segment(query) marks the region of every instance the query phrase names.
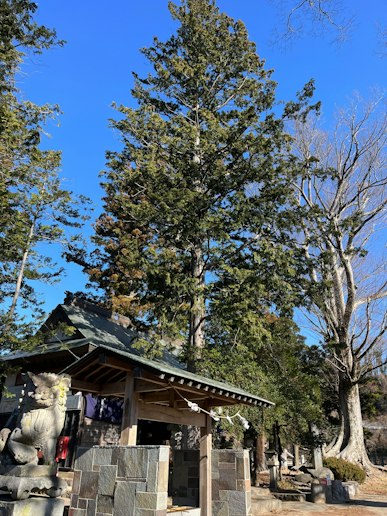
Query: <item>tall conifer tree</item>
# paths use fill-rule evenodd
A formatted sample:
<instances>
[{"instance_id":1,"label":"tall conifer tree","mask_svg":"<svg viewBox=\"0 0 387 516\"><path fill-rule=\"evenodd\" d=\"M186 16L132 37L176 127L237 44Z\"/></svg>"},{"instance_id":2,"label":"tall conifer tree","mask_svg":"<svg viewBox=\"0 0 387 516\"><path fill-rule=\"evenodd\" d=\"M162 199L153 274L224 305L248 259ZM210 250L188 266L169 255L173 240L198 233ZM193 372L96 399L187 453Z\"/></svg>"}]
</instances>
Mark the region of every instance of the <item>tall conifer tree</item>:
<instances>
[{"instance_id":1,"label":"tall conifer tree","mask_svg":"<svg viewBox=\"0 0 387 516\"><path fill-rule=\"evenodd\" d=\"M121 136L123 147L120 152L108 152L108 169L105 175L105 211L98 220L96 227L94 263L88 270L93 281L105 290L113 308L129 315L139 324L153 329L157 337L185 342L185 356L192 370L200 359L206 336L206 320L216 305L218 312L224 299L231 312L234 298L239 311L250 310L250 326L262 312L256 308L260 300L272 306L276 297L258 288L254 273L258 266L278 259L273 252L275 243L283 237L277 218L287 199L287 147L289 139L284 130L284 118L299 115L306 106L313 89L311 82L303 89L297 101L286 104L282 115L276 116L275 83L249 38L244 24L220 12L213 0L183 0L181 5L168 4L172 16L179 24L176 34L164 43L155 38L152 46L142 50L151 65L151 71L144 79L135 74L132 94L137 107L116 106L121 118L111 123ZM288 281L271 271L272 293ZM255 293L247 304L240 303L238 291L242 292ZM284 272L291 278L291 260L288 256Z\"/></svg>"},{"instance_id":2,"label":"tall conifer tree","mask_svg":"<svg viewBox=\"0 0 387 516\"><path fill-rule=\"evenodd\" d=\"M34 18L38 4L29 0L0 0L0 304L0 349L4 351L31 344L31 340L19 340L34 332L41 322L38 316L42 314L33 281L55 281L62 271L46 253L37 247L41 243L63 242L66 238L65 231L66 226L80 227L84 215L71 192L62 188L59 172L61 153L57 151L42 150L40 146L44 127L48 119L58 117L58 107L49 105L40 106L23 99L17 87L17 77L21 66L27 54L38 54L54 45L61 45L54 30L38 24ZM24 322L20 308L34 311L34 321Z\"/></svg>"}]
</instances>

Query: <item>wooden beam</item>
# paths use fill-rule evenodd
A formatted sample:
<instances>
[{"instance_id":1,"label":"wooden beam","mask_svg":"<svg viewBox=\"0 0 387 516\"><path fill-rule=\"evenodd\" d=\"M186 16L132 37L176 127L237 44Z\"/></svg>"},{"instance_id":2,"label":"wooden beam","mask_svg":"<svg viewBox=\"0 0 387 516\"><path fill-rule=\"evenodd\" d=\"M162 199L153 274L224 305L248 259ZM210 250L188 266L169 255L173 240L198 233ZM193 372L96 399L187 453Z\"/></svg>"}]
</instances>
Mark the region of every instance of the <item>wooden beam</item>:
<instances>
[{"instance_id":1,"label":"wooden beam","mask_svg":"<svg viewBox=\"0 0 387 516\"><path fill-rule=\"evenodd\" d=\"M199 490L200 512L201 516L212 516L212 421L210 415L205 414L206 417L205 424L200 430L201 434L200 441L200 469Z\"/></svg>"},{"instance_id":2,"label":"wooden beam","mask_svg":"<svg viewBox=\"0 0 387 516\"><path fill-rule=\"evenodd\" d=\"M136 445L137 439L138 408L138 394L134 390L134 378L131 373L127 373L125 385L125 390L123 414L120 441L120 445L124 446L129 445Z\"/></svg>"},{"instance_id":3,"label":"wooden beam","mask_svg":"<svg viewBox=\"0 0 387 516\"><path fill-rule=\"evenodd\" d=\"M77 379L72 377L71 382L71 389L84 392L97 393L99 393L101 389L101 385Z\"/></svg>"},{"instance_id":4,"label":"wooden beam","mask_svg":"<svg viewBox=\"0 0 387 516\"><path fill-rule=\"evenodd\" d=\"M170 389L169 392L169 406L173 408L177 408L177 404L175 398L175 391L172 389Z\"/></svg>"},{"instance_id":5,"label":"wooden beam","mask_svg":"<svg viewBox=\"0 0 387 516\"><path fill-rule=\"evenodd\" d=\"M98 374L94 375L98 378L100 384L113 383L117 383L115 382L120 381L125 382L126 375L126 371L121 370L117 369L113 369L107 366L103 365L102 366L102 371Z\"/></svg>"},{"instance_id":6,"label":"wooden beam","mask_svg":"<svg viewBox=\"0 0 387 516\"><path fill-rule=\"evenodd\" d=\"M117 372L112 372L110 369L110 374L111 372L109 379L111 383L119 382L125 382L126 372L118 370L115 371Z\"/></svg>"},{"instance_id":7,"label":"wooden beam","mask_svg":"<svg viewBox=\"0 0 387 516\"><path fill-rule=\"evenodd\" d=\"M158 402L150 402L147 400L143 400L140 394L140 402L142 402L147 406L166 406L173 407L177 409L192 413L187 405L186 401L176 399L172 400L172 402L170 398L169 401L165 399L157 401ZM197 400L198 403L203 400ZM195 403L197 402L193 400Z\"/></svg>"},{"instance_id":8,"label":"wooden beam","mask_svg":"<svg viewBox=\"0 0 387 516\"><path fill-rule=\"evenodd\" d=\"M157 382L153 382L149 380L140 379L135 379L135 391L141 393L149 392L162 391L168 389L168 384L164 382L163 383Z\"/></svg>"},{"instance_id":9,"label":"wooden beam","mask_svg":"<svg viewBox=\"0 0 387 516\"><path fill-rule=\"evenodd\" d=\"M119 396L125 395L125 390L126 382L114 382L116 383L107 384L102 388L100 394L106 396L112 396L117 395L115 396L121 395Z\"/></svg>"},{"instance_id":10,"label":"wooden beam","mask_svg":"<svg viewBox=\"0 0 387 516\"><path fill-rule=\"evenodd\" d=\"M97 359L93 361L94 362L84 364L82 368L81 366L75 373L72 373L75 375L79 375L83 373L88 370L89 370L90 367L96 366L97 363L98 365L98 361Z\"/></svg>"},{"instance_id":11,"label":"wooden beam","mask_svg":"<svg viewBox=\"0 0 387 516\"><path fill-rule=\"evenodd\" d=\"M198 390L193 387L189 387L187 384L181 385L170 386L170 387L183 395L187 400L198 402L206 400L210 407L228 406L237 404L238 402L230 397L223 396L218 398L216 394L207 393L202 390ZM141 398L147 402L157 402L162 403L164 402L168 404L169 397L168 392L165 388L167 385L166 383L164 389L151 389L151 386L147 383L142 383L142 380L136 380L136 391L140 388L139 392L142 393ZM179 405L184 406L185 402L182 400L182 405L179 401ZM175 399L180 401L178 395ZM139 383L137 388L137 381Z\"/></svg>"},{"instance_id":12,"label":"wooden beam","mask_svg":"<svg viewBox=\"0 0 387 516\"><path fill-rule=\"evenodd\" d=\"M235 401L231 399L224 399L226 400L215 398L213 398L208 401L210 407L213 408L225 406L232 406L236 405Z\"/></svg>"},{"instance_id":13,"label":"wooden beam","mask_svg":"<svg viewBox=\"0 0 387 516\"><path fill-rule=\"evenodd\" d=\"M200 427L205 426L206 419L205 414L179 410L168 406L152 405L147 405L140 402L138 408L138 418L148 420L161 422L196 426Z\"/></svg>"},{"instance_id":14,"label":"wooden beam","mask_svg":"<svg viewBox=\"0 0 387 516\"><path fill-rule=\"evenodd\" d=\"M99 356L99 363L108 366L112 368L117 369L124 371L132 371L133 367L132 366L127 364L122 360L118 358L110 356L102 352Z\"/></svg>"},{"instance_id":15,"label":"wooden beam","mask_svg":"<svg viewBox=\"0 0 387 516\"><path fill-rule=\"evenodd\" d=\"M88 370L86 374L84 376L85 379L88 380L92 381L93 378L98 379L103 377L103 374L99 374L99 372L105 370L104 365L101 365L95 364L93 368ZM103 378L102 381L101 383L103 382Z\"/></svg>"},{"instance_id":16,"label":"wooden beam","mask_svg":"<svg viewBox=\"0 0 387 516\"><path fill-rule=\"evenodd\" d=\"M210 394L208 391L204 392L204 387L201 387L202 384L197 384L191 387L187 383L182 385L176 382L169 385L188 399L191 397L186 394L191 392L193 395L200 396L204 399L205 398L212 400L215 399L223 400L227 404L231 403L236 405L236 401L232 401L230 397L227 398L223 390L220 395L214 388L214 394ZM224 403L222 403L215 405L211 400L212 406L220 406Z\"/></svg>"},{"instance_id":17,"label":"wooden beam","mask_svg":"<svg viewBox=\"0 0 387 516\"><path fill-rule=\"evenodd\" d=\"M175 392L173 388L168 390L166 389L162 391L151 392L141 393L141 399L145 402L150 403L154 402L159 403L165 402L169 403L170 399L170 392ZM199 393L190 393L186 395L186 400L198 402L207 400L207 398L203 393L197 392ZM176 400L182 403L182 406L187 407L187 403L180 398L176 396Z\"/></svg>"},{"instance_id":18,"label":"wooden beam","mask_svg":"<svg viewBox=\"0 0 387 516\"><path fill-rule=\"evenodd\" d=\"M165 382L168 381L170 386L183 394L187 399L194 400L202 399L199 397L193 397L186 394L189 393L193 393L197 396L206 392L212 407L220 406L233 405L239 403L236 398L238 395L238 400L242 400L243 404L257 404L257 402L254 403L253 400L239 395L232 394L228 391L226 391L198 383L195 383L191 380L180 384L180 379L174 376L166 377L166 375L162 374L155 377L150 373L143 372L142 378L136 381L136 391L143 392L153 392L157 390L163 390L163 386L169 385ZM150 382L156 382L162 387L159 389L153 389L149 383ZM161 378L165 378L164 382Z\"/></svg>"}]
</instances>

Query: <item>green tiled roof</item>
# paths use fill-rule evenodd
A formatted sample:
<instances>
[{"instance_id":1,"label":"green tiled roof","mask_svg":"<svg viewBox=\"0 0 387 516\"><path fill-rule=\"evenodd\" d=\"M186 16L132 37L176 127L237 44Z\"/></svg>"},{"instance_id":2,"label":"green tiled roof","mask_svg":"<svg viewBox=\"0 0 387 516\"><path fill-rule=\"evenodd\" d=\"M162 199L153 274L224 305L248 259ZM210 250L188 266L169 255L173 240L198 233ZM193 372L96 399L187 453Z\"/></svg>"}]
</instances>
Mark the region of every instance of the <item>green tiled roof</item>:
<instances>
[{"instance_id":1,"label":"green tiled roof","mask_svg":"<svg viewBox=\"0 0 387 516\"><path fill-rule=\"evenodd\" d=\"M166 349L160 359L149 359L142 356L141 350L134 348L133 345L140 336L137 332L114 322L103 315L96 312L72 305L62 304L55 309L47 321L51 319L73 325L77 330L76 338L61 340L52 339L43 345L36 348L32 351L18 351L2 357L2 360L11 361L51 353L56 353L66 349L73 350L86 344L91 344L96 348L74 362L62 371L71 374L71 370L76 370L78 366L102 350L111 352L151 371L160 377L172 381L187 383L192 382L196 386L200 385L205 389L216 389L219 394L220 390L227 395L235 396L248 399L266 407L274 404L273 403L225 382L221 382L199 375L187 371L185 365L178 361L177 357Z\"/></svg>"},{"instance_id":2,"label":"green tiled roof","mask_svg":"<svg viewBox=\"0 0 387 516\"><path fill-rule=\"evenodd\" d=\"M1 356L1 361L10 361L22 359L44 354L47 353L54 353L68 349L75 349L83 346L88 343L91 343L90 339L82 338L78 339L64 342L56 342L48 344L39 345L32 350L27 350L15 351Z\"/></svg>"},{"instance_id":3,"label":"green tiled roof","mask_svg":"<svg viewBox=\"0 0 387 516\"><path fill-rule=\"evenodd\" d=\"M255 402L260 405L265 406L271 406L275 404L271 402L228 383L218 381L196 374L189 372L184 369L175 367L167 363L163 360L153 359L151 360L139 355L126 351L118 349L114 349L105 345L98 345L98 347L62 371L64 373L70 374L97 354L104 350L112 352L113 354L145 368L163 379L176 382L183 380L185 383L192 382L193 386L205 390L206 387L211 388L215 388L218 393L222 391L223 395L233 395Z\"/></svg>"},{"instance_id":4,"label":"green tiled roof","mask_svg":"<svg viewBox=\"0 0 387 516\"><path fill-rule=\"evenodd\" d=\"M126 328L99 314L76 306L63 304L58 306L53 312L60 321L73 326L78 330L76 338L70 339L59 340L55 337L46 343L30 351L16 351L3 356L2 359L8 361L21 359L31 357L45 353L57 352L66 349L74 349L88 343L96 346L101 344L117 350L128 350L131 354L141 356L141 351L132 346L140 336L145 338L145 335L141 335L130 328ZM185 368L173 354L165 350L163 353L163 360L175 367Z\"/></svg>"}]
</instances>

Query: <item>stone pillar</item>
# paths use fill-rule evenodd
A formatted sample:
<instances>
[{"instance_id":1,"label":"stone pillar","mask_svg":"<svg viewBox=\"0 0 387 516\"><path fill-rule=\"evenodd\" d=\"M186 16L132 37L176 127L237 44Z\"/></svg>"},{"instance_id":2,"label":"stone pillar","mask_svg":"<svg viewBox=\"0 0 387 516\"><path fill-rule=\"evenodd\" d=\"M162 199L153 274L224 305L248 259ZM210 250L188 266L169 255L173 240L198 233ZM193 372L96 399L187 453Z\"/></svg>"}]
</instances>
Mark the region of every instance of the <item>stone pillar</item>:
<instances>
[{"instance_id":1,"label":"stone pillar","mask_svg":"<svg viewBox=\"0 0 387 516\"><path fill-rule=\"evenodd\" d=\"M247 516L251 516L251 496L250 467L249 454L248 450L213 450L212 453L212 511L213 516L234 515Z\"/></svg>"},{"instance_id":2,"label":"stone pillar","mask_svg":"<svg viewBox=\"0 0 387 516\"><path fill-rule=\"evenodd\" d=\"M327 486L323 484L322 484L317 480L316 480L312 482L311 487L311 499L312 503L323 504L327 503L326 502L326 494Z\"/></svg>"},{"instance_id":3,"label":"stone pillar","mask_svg":"<svg viewBox=\"0 0 387 516\"><path fill-rule=\"evenodd\" d=\"M273 449L265 451L265 454L267 458L267 465L269 469L270 479L270 484L269 486L271 490L277 490L277 487L280 469L280 465L277 453Z\"/></svg>"},{"instance_id":4,"label":"stone pillar","mask_svg":"<svg viewBox=\"0 0 387 516\"><path fill-rule=\"evenodd\" d=\"M278 482L279 478L279 464L270 464L269 467L270 480L269 487L272 490L277 490Z\"/></svg>"},{"instance_id":5,"label":"stone pillar","mask_svg":"<svg viewBox=\"0 0 387 516\"><path fill-rule=\"evenodd\" d=\"M313 448L313 453L312 457L313 463L313 468L318 471L322 469L323 465L322 452L320 447L315 447L317 448Z\"/></svg>"},{"instance_id":6,"label":"stone pillar","mask_svg":"<svg viewBox=\"0 0 387 516\"><path fill-rule=\"evenodd\" d=\"M320 446L317 446L313 448L312 454L313 468L316 470L321 470L323 466L323 464L322 451ZM318 437L320 432L315 424L311 424L311 431L314 437L316 438Z\"/></svg>"},{"instance_id":7,"label":"stone pillar","mask_svg":"<svg viewBox=\"0 0 387 516\"><path fill-rule=\"evenodd\" d=\"M299 468L300 466L300 445L298 444L294 444L293 448L294 462L294 467Z\"/></svg>"}]
</instances>

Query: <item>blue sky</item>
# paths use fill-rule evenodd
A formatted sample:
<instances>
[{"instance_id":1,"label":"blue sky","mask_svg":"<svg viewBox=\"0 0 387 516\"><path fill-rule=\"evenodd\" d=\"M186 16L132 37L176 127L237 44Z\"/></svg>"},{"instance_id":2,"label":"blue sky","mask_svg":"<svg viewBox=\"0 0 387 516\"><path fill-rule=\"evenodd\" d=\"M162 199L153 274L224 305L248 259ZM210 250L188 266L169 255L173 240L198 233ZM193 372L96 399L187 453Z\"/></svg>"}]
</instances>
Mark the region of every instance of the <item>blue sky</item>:
<instances>
[{"instance_id":1,"label":"blue sky","mask_svg":"<svg viewBox=\"0 0 387 516\"><path fill-rule=\"evenodd\" d=\"M65 47L52 49L39 56L27 60L19 80L19 86L27 98L37 103L59 104L63 112L59 125L48 128L51 138L45 145L63 151L62 177L66 178L66 186L75 192L87 195L93 199L96 217L102 210L99 172L105 167L105 151L119 149L118 135L108 127L108 119L116 117L111 102L131 104L130 90L132 83L131 72L146 73L147 63L138 48L151 45L154 34L164 41L174 32L175 27L167 8L167 0L116 0L110 3L100 0L40 0L37 18L40 22L56 28L59 38L67 40ZM366 97L374 87L386 88L386 56L382 56L382 44L379 37L380 29L387 26L387 12L385 0L342 0L343 11L349 17L353 17L352 27L347 40L338 45L333 41L334 35L328 30L311 33L306 26L301 36L288 45L281 44L275 34L275 30L281 30L281 12L279 7L284 0L218 0L219 7L231 16L244 22L260 56L266 59L267 68L275 69L274 78L278 83L278 97L288 101L312 77L316 82L316 99L322 101L324 118L328 127L336 108L344 106L355 90ZM65 290L82 290L86 280L76 266L66 264L67 276L53 287L41 287L47 312L63 301Z\"/></svg>"}]
</instances>

